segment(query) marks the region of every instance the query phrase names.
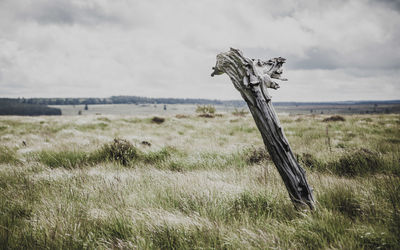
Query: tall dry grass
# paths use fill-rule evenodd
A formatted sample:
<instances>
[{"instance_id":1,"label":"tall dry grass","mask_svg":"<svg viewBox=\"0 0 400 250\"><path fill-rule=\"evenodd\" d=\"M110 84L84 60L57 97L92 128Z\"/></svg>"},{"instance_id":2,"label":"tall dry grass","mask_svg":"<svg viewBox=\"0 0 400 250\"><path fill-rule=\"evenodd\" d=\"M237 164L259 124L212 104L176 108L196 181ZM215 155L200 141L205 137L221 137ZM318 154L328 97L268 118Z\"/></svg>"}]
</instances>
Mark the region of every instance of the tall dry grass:
<instances>
[{"instance_id":1,"label":"tall dry grass","mask_svg":"<svg viewBox=\"0 0 400 250\"><path fill-rule=\"evenodd\" d=\"M281 116L282 123L290 143L300 162L305 166L310 184L314 187L318 210L313 212L295 211L279 175L264 150L260 136L250 116L234 116L227 114L212 119L192 116L184 119L168 116L162 124L153 124L150 117L109 116L63 117L0 117L0 128L0 244L4 249L15 248L39 249L43 248L94 249L122 248L157 249L257 249L274 248L293 249L297 248L396 249L400 247L400 180L399 176L400 136L398 115L362 115L345 116L346 121L329 123L332 150L326 145L324 116ZM150 141L151 147L143 145L142 141Z\"/></svg>"}]
</instances>

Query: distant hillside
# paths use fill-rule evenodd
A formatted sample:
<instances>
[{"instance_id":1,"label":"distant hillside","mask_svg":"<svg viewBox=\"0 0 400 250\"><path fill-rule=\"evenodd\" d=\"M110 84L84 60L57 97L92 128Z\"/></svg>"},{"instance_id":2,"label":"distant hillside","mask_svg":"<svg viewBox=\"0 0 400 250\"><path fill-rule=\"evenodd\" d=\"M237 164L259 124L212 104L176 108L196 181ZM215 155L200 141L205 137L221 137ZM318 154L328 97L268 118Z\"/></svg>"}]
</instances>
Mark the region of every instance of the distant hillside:
<instances>
[{"instance_id":1,"label":"distant hillside","mask_svg":"<svg viewBox=\"0 0 400 250\"><path fill-rule=\"evenodd\" d=\"M46 105L35 104L23 103L19 102L18 99L11 99L4 98L0 99L0 115L15 115L28 116L51 115L61 115L62 113L60 109L47 107Z\"/></svg>"}]
</instances>

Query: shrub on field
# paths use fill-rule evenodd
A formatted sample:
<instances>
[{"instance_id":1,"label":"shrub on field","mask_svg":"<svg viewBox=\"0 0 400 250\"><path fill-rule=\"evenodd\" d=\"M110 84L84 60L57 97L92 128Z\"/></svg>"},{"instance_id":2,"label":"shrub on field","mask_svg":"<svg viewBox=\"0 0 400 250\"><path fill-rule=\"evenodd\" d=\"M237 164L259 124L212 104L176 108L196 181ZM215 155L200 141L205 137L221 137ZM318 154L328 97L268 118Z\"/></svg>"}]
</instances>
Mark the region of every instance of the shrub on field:
<instances>
[{"instance_id":1,"label":"shrub on field","mask_svg":"<svg viewBox=\"0 0 400 250\"><path fill-rule=\"evenodd\" d=\"M140 161L149 164L158 164L168 159L176 150L172 147L165 147L157 151L143 152L141 151L128 141L123 139L116 138L113 142L109 144L105 144L100 150L92 154L91 158L95 161L102 161L106 160L111 161L115 161L127 167L131 162Z\"/></svg>"},{"instance_id":2,"label":"shrub on field","mask_svg":"<svg viewBox=\"0 0 400 250\"><path fill-rule=\"evenodd\" d=\"M253 164L257 164L263 161L271 159L269 154L264 147L259 147L261 148L254 148L247 151L249 152L246 152L246 159L248 163Z\"/></svg>"},{"instance_id":3,"label":"shrub on field","mask_svg":"<svg viewBox=\"0 0 400 250\"><path fill-rule=\"evenodd\" d=\"M301 155L297 155L297 159L299 162L300 163L309 168L313 170L323 170L321 171L325 170L325 164L314 156L314 155L308 153L304 153Z\"/></svg>"},{"instance_id":4,"label":"shrub on field","mask_svg":"<svg viewBox=\"0 0 400 250\"><path fill-rule=\"evenodd\" d=\"M196 109L196 113L207 114L214 114L216 110L214 106L212 105L198 105Z\"/></svg>"},{"instance_id":5,"label":"shrub on field","mask_svg":"<svg viewBox=\"0 0 400 250\"><path fill-rule=\"evenodd\" d=\"M337 115L336 115L323 119L323 122L330 122L341 121L345 121L345 118L343 116Z\"/></svg>"},{"instance_id":6,"label":"shrub on field","mask_svg":"<svg viewBox=\"0 0 400 250\"><path fill-rule=\"evenodd\" d=\"M151 143L147 141L146 142L145 140L140 143L144 146L146 146L151 147Z\"/></svg>"},{"instance_id":7,"label":"shrub on field","mask_svg":"<svg viewBox=\"0 0 400 250\"><path fill-rule=\"evenodd\" d=\"M215 116L215 112L216 110L214 106L212 105L198 105L196 109L196 113L200 113L199 116L200 117L210 118L214 118Z\"/></svg>"},{"instance_id":8,"label":"shrub on field","mask_svg":"<svg viewBox=\"0 0 400 250\"><path fill-rule=\"evenodd\" d=\"M128 141L123 139L115 138L113 142L109 144L105 144L99 151L95 153L92 157L95 158L118 162L123 165L126 166L131 162L139 157L140 153L140 151L133 145Z\"/></svg>"},{"instance_id":9,"label":"shrub on field","mask_svg":"<svg viewBox=\"0 0 400 250\"><path fill-rule=\"evenodd\" d=\"M214 118L215 116L213 114L203 113L205 114L200 114L199 117L210 118Z\"/></svg>"},{"instance_id":10,"label":"shrub on field","mask_svg":"<svg viewBox=\"0 0 400 250\"><path fill-rule=\"evenodd\" d=\"M155 118L154 116L151 120L152 123L160 124L165 122L165 118L155 116Z\"/></svg>"},{"instance_id":11,"label":"shrub on field","mask_svg":"<svg viewBox=\"0 0 400 250\"><path fill-rule=\"evenodd\" d=\"M189 115L181 114L177 114L175 117L179 119L187 118L191 117Z\"/></svg>"}]
</instances>

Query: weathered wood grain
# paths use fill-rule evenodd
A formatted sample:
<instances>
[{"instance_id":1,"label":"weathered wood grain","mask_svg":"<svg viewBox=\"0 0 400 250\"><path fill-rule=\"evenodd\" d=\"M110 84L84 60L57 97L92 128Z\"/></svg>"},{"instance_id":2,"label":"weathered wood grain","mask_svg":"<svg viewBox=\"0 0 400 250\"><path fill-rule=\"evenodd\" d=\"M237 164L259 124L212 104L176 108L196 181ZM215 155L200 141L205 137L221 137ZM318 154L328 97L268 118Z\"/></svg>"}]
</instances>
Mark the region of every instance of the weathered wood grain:
<instances>
[{"instance_id":1,"label":"weathered wood grain","mask_svg":"<svg viewBox=\"0 0 400 250\"><path fill-rule=\"evenodd\" d=\"M273 79L286 80L281 78L283 62L285 64L285 59L280 57L271 59L266 61L250 59L243 56L242 51L232 48L227 52L218 54L216 65L211 76L218 75L225 73L229 76L234 86L241 94L243 98L247 103L258 128L261 134L265 145L284 182L292 201L296 207L307 205L314 210L315 204L312 189L307 182L304 169L300 166L294 156L288 141L280 124L271 102L271 98L268 93L267 88L279 89L279 84L271 80Z\"/></svg>"}]
</instances>

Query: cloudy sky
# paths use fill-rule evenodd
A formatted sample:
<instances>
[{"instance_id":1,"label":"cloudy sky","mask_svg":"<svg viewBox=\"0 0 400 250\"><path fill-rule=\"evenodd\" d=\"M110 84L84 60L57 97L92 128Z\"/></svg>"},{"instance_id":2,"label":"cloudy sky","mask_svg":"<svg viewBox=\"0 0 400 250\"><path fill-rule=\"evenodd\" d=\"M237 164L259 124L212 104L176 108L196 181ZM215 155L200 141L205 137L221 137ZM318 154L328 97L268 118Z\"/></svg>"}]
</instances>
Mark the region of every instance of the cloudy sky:
<instances>
[{"instance_id":1,"label":"cloudy sky","mask_svg":"<svg viewBox=\"0 0 400 250\"><path fill-rule=\"evenodd\" d=\"M315 101L400 99L400 0L319 1L235 0L206 1L172 0L139 1L133 0L0 0L0 97L105 97L113 95L131 95L157 97L241 99L226 75L210 77L216 54L232 47L241 49L248 57L265 59L280 56L287 58L283 75L290 80L281 84L281 89L270 91L275 101Z\"/></svg>"}]
</instances>

